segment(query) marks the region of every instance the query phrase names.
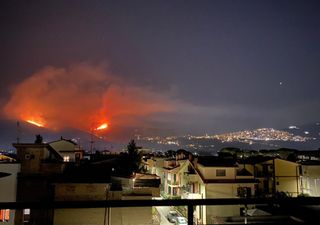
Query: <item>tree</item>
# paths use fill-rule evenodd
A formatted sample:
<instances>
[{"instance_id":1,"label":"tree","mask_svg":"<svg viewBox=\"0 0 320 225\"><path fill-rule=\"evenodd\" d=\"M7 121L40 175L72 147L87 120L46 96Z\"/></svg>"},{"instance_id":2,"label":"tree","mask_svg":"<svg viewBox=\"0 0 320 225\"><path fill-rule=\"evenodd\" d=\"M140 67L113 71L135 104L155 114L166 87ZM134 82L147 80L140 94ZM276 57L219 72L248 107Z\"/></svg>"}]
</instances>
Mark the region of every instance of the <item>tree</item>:
<instances>
[{"instance_id":1,"label":"tree","mask_svg":"<svg viewBox=\"0 0 320 225\"><path fill-rule=\"evenodd\" d=\"M176 151L172 150L169 150L165 152L165 156L169 158L175 158L176 154Z\"/></svg>"},{"instance_id":2,"label":"tree","mask_svg":"<svg viewBox=\"0 0 320 225\"><path fill-rule=\"evenodd\" d=\"M35 143L38 144L42 144L43 143L43 139L41 135L39 134L35 136L37 137L36 138Z\"/></svg>"},{"instance_id":3,"label":"tree","mask_svg":"<svg viewBox=\"0 0 320 225\"><path fill-rule=\"evenodd\" d=\"M135 142L134 140L131 140L127 146L127 147L128 163L129 169L133 171L131 172L136 172L140 171L142 162L142 154L140 151L141 147L138 147Z\"/></svg>"}]
</instances>

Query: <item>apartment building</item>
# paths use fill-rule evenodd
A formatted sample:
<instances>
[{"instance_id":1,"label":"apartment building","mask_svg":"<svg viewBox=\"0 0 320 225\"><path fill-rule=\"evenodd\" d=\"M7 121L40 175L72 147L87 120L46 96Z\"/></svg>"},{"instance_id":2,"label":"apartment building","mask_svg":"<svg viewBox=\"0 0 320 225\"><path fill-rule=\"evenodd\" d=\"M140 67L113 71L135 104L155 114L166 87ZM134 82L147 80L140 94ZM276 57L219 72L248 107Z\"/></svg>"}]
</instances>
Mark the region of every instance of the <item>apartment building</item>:
<instances>
[{"instance_id":1,"label":"apartment building","mask_svg":"<svg viewBox=\"0 0 320 225\"><path fill-rule=\"evenodd\" d=\"M1 162L0 165L0 202L15 202L16 200L17 186L17 178L18 174L20 171L20 165L19 163L15 163ZM15 220L15 210L9 209L0 209L0 224L13 225Z\"/></svg>"}]
</instances>

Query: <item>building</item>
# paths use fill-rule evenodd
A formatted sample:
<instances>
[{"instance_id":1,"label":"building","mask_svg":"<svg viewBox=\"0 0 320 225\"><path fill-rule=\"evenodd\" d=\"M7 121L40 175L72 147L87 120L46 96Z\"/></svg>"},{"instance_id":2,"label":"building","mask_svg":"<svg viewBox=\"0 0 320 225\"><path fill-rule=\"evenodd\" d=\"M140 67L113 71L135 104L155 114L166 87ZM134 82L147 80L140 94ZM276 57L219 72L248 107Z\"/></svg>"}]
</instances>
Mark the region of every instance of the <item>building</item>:
<instances>
[{"instance_id":1,"label":"building","mask_svg":"<svg viewBox=\"0 0 320 225\"><path fill-rule=\"evenodd\" d=\"M50 144L40 142L38 137L36 143L17 143L12 145L17 149L17 160L21 165L21 170L17 177L17 201L48 201L52 200L53 190L51 185L52 179L55 176L63 173L65 166L62 156L49 145ZM20 209L16 211L16 224L19 225L28 222L32 224L51 225L52 217L52 210L44 209L30 209L24 210Z\"/></svg>"},{"instance_id":2,"label":"building","mask_svg":"<svg viewBox=\"0 0 320 225\"><path fill-rule=\"evenodd\" d=\"M260 162L255 164L255 177L260 180L257 192L265 196L274 196L280 193L284 193L289 196L294 197L298 196L301 192L299 182L299 165L298 163L285 160L278 158L273 158L268 160Z\"/></svg>"},{"instance_id":3,"label":"building","mask_svg":"<svg viewBox=\"0 0 320 225\"><path fill-rule=\"evenodd\" d=\"M135 173L127 174L127 170L121 170L125 165L127 158L122 159L120 155L108 155L98 160L92 161L82 160L81 153L76 147L75 143L62 139L57 141L43 144L40 140L35 143L26 143L12 144L17 150L17 158L21 165L21 171L17 176L17 198L13 200L22 201L76 201L117 200L126 199L130 200L149 199L160 196L160 179L157 175ZM152 207L140 207L136 209L137 214L132 215L132 209L128 208L116 208L112 209L102 208L68 209L28 209L24 210L20 209L16 211L15 224L19 225L28 222L29 224L50 225L55 224L59 225L84 224L110 224L129 225L151 224L153 212ZM75 156L79 153L79 157ZM68 156L68 160L64 159Z\"/></svg>"},{"instance_id":4,"label":"building","mask_svg":"<svg viewBox=\"0 0 320 225\"><path fill-rule=\"evenodd\" d=\"M237 162L233 159L210 156L199 157L194 160L193 164L195 172L200 176L198 192L201 198L243 198L250 197L255 195L255 186L258 182L254 177L254 175L244 168L239 168ZM243 209L237 205L231 205L229 206L201 206L196 209L195 216L197 220L205 224L219 222L221 217L229 217L241 215Z\"/></svg>"},{"instance_id":5,"label":"building","mask_svg":"<svg viewBox=\"0 0 320 225\"><path fill-rule=\"evenodd\" d=\"M18 163L9 163L3 162L1 163L0 164L0 202L16 202L17 184L17 178L18 174L20 171L20 164ZM13 225L15 220L15 210L7 209L0 209L0 224Z\"/></svg>"},{"instance_id":6,"label":"building","mask_svg":"<svg viewBox=\"0 0 320 225\"><path fill-rule=\"evenodd\" d=\"M61 137L61 139L56 141L50 142L49 145L51 147L59 153L63 159L64 162L79 162L84 156L84 150L82 150L78 144L71 140L65 139Z\"/></svg>"},{"instance_id":7,"label":"building","mask_svg":"<svg viewBox=\"0 0 320 225\"><path fill-rule=\"evenodd\" d=\"M300 166L299 167L299 179L300 191L302 191L298 194L305 196L318 197L320 197L320 161L307 160L307 161L304 160L299 162Z\"/></svg>"}]
</instances>

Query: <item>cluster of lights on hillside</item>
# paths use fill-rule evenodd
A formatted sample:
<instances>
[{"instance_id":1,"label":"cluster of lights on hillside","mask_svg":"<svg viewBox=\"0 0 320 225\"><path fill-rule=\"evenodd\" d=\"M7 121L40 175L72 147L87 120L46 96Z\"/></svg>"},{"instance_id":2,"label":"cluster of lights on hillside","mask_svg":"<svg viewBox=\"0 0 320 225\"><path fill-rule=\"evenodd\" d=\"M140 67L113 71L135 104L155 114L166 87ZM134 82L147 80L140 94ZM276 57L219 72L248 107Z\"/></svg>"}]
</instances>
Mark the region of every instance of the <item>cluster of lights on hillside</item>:
<instances>
[{"instance_id":1,"label":"cluster of lights on hillside","mask_svg":"<svg viewBox=\"0 0 320 225\"><path fill-rule=\"evenodd\" d=\"M247 130L217 135L208 135L208 134L196 136L192 135L188 135L180 137L178 136L158 137L160 136L154 137L138 137L142 140L151 142L159 144L170 145L175 145L179 146L179 139L183 138L192 142L187 147L193 148L202 147L197 144L197 140L205 139L210 140L215 140L219 141L223 143L240 142L250 144L252 144L257 141L263 141L267 142L270 141L301 142L305 142L313 138L296 135L285 131L278 130L271 128L261 128L254 130ZM213 145L208 147L214 147Z\"/></svg>"}]
</instances>

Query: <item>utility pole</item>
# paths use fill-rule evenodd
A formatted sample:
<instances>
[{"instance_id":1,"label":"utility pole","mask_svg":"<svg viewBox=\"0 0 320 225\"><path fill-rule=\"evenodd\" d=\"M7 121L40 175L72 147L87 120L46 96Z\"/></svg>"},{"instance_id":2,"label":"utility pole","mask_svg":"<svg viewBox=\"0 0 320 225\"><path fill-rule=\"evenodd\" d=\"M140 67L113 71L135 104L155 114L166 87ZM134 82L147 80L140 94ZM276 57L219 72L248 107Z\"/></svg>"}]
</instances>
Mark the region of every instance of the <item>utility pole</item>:
<instances>
[{"instance_id":1,"label":"utility pole","mask_svg":"<svg viewBox=\"0 0 320 225\"><path fill-rule=\"evenodd\" d=\"M20 133L21 135L20 123L18 120L16 126L17 124L17 143L20 143Z\"/></svg>"},{"instance_id":2,"label":"utility pole","mask_svg":"<svg viewBox=\"0 0 320 225\"><path fill-rule=\"evenodd\" d=\"M93 153L93 149L94 139L93 128L91 128L90 137L91 137L90 142L90 152L92 156Z\"/></svg>"}]
</instances>

